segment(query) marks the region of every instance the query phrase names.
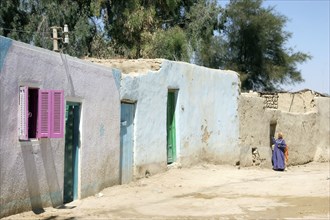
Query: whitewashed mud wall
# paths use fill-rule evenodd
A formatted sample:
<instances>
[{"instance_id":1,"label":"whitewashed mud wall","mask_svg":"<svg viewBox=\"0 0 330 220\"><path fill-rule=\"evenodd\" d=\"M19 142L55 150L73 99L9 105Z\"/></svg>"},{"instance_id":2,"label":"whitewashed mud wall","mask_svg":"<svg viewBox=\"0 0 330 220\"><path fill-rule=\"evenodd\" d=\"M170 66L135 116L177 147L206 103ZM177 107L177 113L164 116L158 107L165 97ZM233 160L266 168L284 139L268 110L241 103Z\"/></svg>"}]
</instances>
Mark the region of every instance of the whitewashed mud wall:
<instances>
[{"instance_id":1,"label":"whitewashed mud wall","mask_svg":"<svg viewBox=\"0 0 330 220\"><path fill-rule=\"evenodd\" d=\"M239 159L238 136L238 110L239 80L236 72L210 69L185 63L173 62L164 60L160 70L156 72L150 71L144 74L123 74L121 85L121 100L127 100L136 101L134 137L134 154L135 178L143 176L147 170L152 174L165 170L167 166L167 152L166 128L167 94L169 89L178 89L178 94L176 108L176 138L177 162L187 166L202 161L227 164L235 164Z\"/></svg>"},{"instance_id":2,"label":"whitewashed mud wall","mask_svg":"<svg viewBox=\"0 0 330 220\"><path fill-rule=\"evenodd\" d=\"M289 147L289 165L294 165L307 163L313 161L329 161L330 118L329 109L330 97L315 97L311 98L309 91L304 94L296 94L295 102L292 98L292 95L283 94L279 94L278 104L278 109L271 109L265 108L265 99L261 97L256 93L245 93L241 94L239 107L240 121L240 162L242 166L246 166L259 165L267 167L271 167L270 124L276 123L276 129L275 134L280 131L284 133L284 137ZM257 154L253 151L257 148ZM257 161L255 159L256 155Z\"/></svg>"},{"instance_id":3,"label":"whitewashed mud wall","mask_svg":"<svg viewBox=\"0 0 330 220\"><path fill-rule=\"evenodd\" d=\"M106 187L119 183L119 134L120 130L119 125L120 106L119 91L119 80L114 78L120 74L111 70L64 55L24 44L0 36L1 56L0 65L1 69L0 76L0 122L1 126L0 135L0 192L1 198L0 203L1 217L28 210L38 210L48 206L57 206L63 204L64 154L64 138L56 139L36 139L29 141L18 141L18 122L19 86L24 85L46 89L57 89L65 91L65 100L80 102L82 106L80 126L81 136L78 193L80 198L93 195Z\"/></svg>"}]
</instances>

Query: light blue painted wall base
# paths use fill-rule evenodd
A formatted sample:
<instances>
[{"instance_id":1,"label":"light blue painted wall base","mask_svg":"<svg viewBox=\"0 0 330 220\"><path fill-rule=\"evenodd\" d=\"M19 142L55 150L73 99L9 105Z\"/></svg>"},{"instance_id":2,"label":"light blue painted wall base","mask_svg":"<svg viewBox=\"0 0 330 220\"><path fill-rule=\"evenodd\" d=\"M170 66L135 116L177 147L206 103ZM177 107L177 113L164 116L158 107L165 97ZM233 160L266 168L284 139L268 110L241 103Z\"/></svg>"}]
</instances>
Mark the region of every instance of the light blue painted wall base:
<instances>
[{"instance_id":1,"label":"light blue painted wall base","mask_svg":"<svg viewBox=\"0 0 330 220\"><path fill-rule=\"evenodd\" d=\"M0 36L0 71L1 71L8 51L12 43L12 40L11 39Z\"/></svg>"}]
</instances>

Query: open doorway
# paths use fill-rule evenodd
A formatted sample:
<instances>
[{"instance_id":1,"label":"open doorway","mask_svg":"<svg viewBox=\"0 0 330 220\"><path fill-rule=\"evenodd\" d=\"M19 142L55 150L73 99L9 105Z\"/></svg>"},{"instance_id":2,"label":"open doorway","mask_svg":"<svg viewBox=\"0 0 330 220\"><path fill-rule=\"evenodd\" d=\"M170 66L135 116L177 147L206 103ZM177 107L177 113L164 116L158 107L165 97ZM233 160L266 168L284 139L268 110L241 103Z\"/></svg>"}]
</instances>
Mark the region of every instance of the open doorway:
<instances>
[{"instance_id":1,"label":"open doorway","mask_svg":"<svg viewBox=\"0 0 330 220\"><path fill-rule=\"evenodd\" d=\"M275 122L273 121L274 122L270 122L270 129L269 127L270 135L270 147L272 148L273 143L272 138L275 137L275 133L277 124L276 120Z\"/></svg>"}]
</instances>

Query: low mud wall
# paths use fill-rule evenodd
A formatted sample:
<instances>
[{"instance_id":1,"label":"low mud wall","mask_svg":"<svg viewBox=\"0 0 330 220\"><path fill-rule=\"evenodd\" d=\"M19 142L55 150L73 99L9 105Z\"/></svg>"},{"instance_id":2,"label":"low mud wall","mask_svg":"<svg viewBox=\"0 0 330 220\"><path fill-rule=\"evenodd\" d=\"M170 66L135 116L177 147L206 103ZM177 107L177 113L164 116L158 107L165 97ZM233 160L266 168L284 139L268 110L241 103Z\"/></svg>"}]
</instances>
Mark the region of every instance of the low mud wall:
<instances>
[{"instance_id":1,"label":"low mud wall","mask_svg":"<svg viewBox=\"0 0 330 220\"><path fill-rule=\"evenodd\" d=\"M330 97L322 97L312 93L311 91L301 93L291 94L284 93L276 94L242 93L240 97L239 107L240 127L240 164L243 166L258 166L271 167L271 141L270 137L274 136L281 131L289 147L289 160L288 165L293 165L304 164L313 161L325 162L329 161L330 119L329 107L330 101Z\"/></svg>"}]
</instances>

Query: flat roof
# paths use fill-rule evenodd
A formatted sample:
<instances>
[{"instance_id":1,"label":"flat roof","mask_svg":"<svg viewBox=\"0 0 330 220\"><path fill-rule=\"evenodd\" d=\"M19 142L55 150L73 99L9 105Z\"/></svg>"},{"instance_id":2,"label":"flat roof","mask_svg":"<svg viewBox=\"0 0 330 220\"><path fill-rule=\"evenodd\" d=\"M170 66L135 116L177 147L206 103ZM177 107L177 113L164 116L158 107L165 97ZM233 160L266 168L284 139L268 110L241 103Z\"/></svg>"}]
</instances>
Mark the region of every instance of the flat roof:
<instances>
[{"instance_id":1,"label":"flat roof","mask_svg":"<svg viewBox=\"0 0 330 220\"><path fill-rule=\"evenodd\" d=\"M163 59L106 59L88 58L83 59L86 60L96 64L99 64L105 66L119 69L124 74L142 74L146 73L150 71L158 71L161 67L161 65L163 61Z\"/></svg>"}]
</instances>

